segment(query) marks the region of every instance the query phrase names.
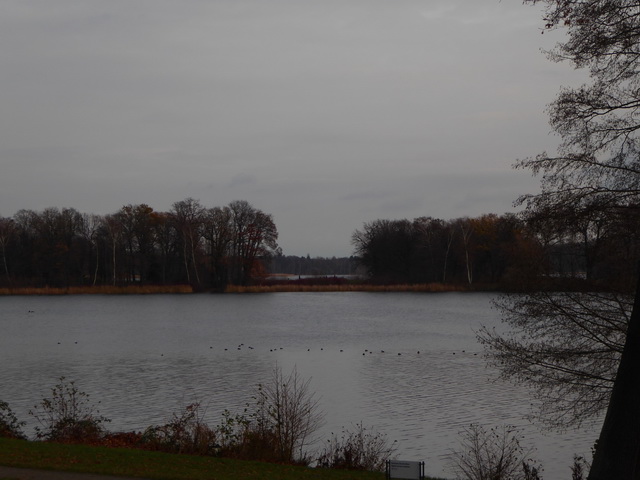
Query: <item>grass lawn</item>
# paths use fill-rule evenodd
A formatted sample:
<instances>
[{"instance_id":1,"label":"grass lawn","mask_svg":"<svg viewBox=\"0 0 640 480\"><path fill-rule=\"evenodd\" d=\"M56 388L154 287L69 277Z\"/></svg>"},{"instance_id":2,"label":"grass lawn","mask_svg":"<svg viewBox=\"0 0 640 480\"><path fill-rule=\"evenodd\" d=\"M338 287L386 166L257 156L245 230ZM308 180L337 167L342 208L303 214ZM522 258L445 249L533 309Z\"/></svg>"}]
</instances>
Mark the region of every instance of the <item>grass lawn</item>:
<instances>
[{"instance_id":1,"label":"grass lawn","mask_svg":"<svg viewBox=\"0 0 640 480\"><path fill-rule=\"evenodd\" d=\"M67 471L149 478L153 479L216 480L312 480L383 480L386 476L381 473L320 469L209 457L170 454L129 449L86 446L12 440L0 438L0 464L5 466Z\"/></svg>"}]
</instances>

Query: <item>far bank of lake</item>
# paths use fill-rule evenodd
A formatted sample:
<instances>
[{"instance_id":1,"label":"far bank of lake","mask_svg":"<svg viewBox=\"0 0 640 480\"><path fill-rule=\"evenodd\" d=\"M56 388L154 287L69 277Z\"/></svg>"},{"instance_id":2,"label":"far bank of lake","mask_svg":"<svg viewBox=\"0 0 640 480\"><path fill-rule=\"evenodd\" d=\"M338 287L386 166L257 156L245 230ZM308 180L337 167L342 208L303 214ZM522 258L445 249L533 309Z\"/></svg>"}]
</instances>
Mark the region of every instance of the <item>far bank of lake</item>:
<instances>
[{"instance_id":1,"label":"far bank of lake","mask_svg":"<svg viewBox=\"0 0 640 480\"><path fill-rule=\"evenodd\" d=\"M197 293L272 293L295 292L435 292L482 291L494 290L493 286L477 286L472 289L468 286L452 284L431 283L427 284L371 284L359 282L332 283L330 276L327 281L299 282L276 282L245 286L237 285L230 285L221 292L212 292L205 290ZM0 295L123 295L168 294L183 294L196 293L191 285L143 285L131 284L124 286L111 286L107 285L95 286L39 287L6 287L0 288Z\"/></svg>"}]
</instances>

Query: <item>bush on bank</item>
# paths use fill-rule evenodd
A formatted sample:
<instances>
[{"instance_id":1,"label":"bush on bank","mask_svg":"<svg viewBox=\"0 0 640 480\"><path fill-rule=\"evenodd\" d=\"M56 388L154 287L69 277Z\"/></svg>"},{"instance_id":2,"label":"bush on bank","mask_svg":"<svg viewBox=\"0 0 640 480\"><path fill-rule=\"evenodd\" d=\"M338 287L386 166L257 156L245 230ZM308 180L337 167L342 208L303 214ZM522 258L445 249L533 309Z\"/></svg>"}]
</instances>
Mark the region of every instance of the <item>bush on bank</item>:
<instances>
[{"instance_id":1,"label":"bush on bank","mask_svg":"<svg viewBox=\"0 0 640 480\"><path fill-rule=\"evenodd\" d=\"M35 437L38 441L99 446L131 448L161 452L209 456L307 466L315 463L320 467L368 470L382 470L386 459L394 453L393 444L389 444L383 434L363 435L364 427L360 423L353 434L345 430L349 438L358 438L359 442L353 442L348 446L350 456L368 460L355 462L333 461L329 459L343 458L346 452L344 444L337 442L328 444L337 451L332 452L326 447L319 457L309 452L308 447L313 444L313 437L322 424L324 418L314 394L309 388L309 381L300 379L295 369L286 376L277 366L269 383L257 387L253 405L248 405L243 414L232 414L226 410L219 425L212 427L203 420L203 411L199 403L188 404L181 413L175 413L165 424L148 426L143 432L110 432L104 426L111 420L101 415L87 394L62 377L51 390L51 395L43 399L28 412L36 419ZM0 437L15 439L28 439L23 430L26 422L19 421L7 403L0 401Z\"/></svg>"}]
</instances>

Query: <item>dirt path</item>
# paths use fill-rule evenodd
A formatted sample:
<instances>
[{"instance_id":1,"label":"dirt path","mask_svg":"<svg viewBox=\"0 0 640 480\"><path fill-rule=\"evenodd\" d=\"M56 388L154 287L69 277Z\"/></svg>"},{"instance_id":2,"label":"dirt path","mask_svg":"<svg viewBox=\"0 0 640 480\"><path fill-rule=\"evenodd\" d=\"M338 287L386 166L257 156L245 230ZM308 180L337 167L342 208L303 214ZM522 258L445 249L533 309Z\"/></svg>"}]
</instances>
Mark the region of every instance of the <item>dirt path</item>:
<instances>
[{"instance_id":1,"label":"dirt path","mask_svg":"<svg viewBox=\"0 0 640 480\"><path fill-rule=\"evenodd\" d=\"M139 478L123 477L102 475L87 473L65 472L49 470L44 470L28 469L0 466L0 480L8 479L13 480L142 480Z\"/></svg>"}]
</instances>

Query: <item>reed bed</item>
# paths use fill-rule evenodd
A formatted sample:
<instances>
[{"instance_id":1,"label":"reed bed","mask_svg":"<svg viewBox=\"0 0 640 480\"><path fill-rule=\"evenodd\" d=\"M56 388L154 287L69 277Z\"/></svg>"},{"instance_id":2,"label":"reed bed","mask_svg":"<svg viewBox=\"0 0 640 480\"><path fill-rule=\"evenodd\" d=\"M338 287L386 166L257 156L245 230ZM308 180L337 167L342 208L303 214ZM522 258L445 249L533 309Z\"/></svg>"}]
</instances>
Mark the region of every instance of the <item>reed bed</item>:
<instances>
[{"instance_id":1,"label":"reed bed","mask_svg":"<svg viewBox=\"0 0 640 480\"><path fill-rule=\"evenodd\" d=\"M164 294L193 293L192 287L188 285L149 285L145 286L135 285L130 285L126 286L80 286L59 288L53 287L32 287L10 288L0 288L0 295L58 295L99 294L113 294L118 295L131 294L135 295L144 294Z\"/></svg>"},{"instance_id":2,"label":"reed bed","mask_svg":"<svg viewBox=\"0 0 640 480\"><path fill-rule=\"evenodd\" d=\"M448 292L469 291L468 286L436 283L420 284L395 284L387 285L356 283L326 284L290 283L276 283L248 286L230 285L225 288L224 293L268 293L291 292L434 292ZM0 288L0 295L80 295L84 294L111 295L170 294L182 294L195 293L190 285L150 285L146 286L130 285L128 286L82 286L58 288L54 287L34 287Z\"/></svg>"},{"instance_id":3,"label":"reed bed","mask_svg":"<svg viewBox=\"0 0 640 480\"><path fill-rule=\"evenodd\" d=\"M298 284L284 284L264 285L246 286L230 285L225 289L225 293L267 293L290 292L442 292L465 291L469 289L459 285L452 285L436 283L430 283L426 284L408 284L386 285L361 284L320 285Z\"/></svg>"}]
</instances>

